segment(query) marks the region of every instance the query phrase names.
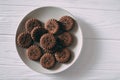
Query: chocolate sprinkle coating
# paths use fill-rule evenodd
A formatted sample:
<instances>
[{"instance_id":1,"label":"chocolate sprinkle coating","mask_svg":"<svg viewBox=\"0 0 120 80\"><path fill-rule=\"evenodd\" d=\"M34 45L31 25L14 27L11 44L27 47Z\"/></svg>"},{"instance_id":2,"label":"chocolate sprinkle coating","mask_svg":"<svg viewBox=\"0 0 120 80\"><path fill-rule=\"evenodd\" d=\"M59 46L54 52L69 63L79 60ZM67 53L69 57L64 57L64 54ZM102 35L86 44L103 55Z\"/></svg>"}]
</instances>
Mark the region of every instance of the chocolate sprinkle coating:
<instances>
[{"instance_id":1,"label":"chocolate sprinkle coating","mask_svg":"<svg viewBox=\"0 0 120 80\"><path fill-rule=\"evenodd\" d=\"M45 34L42 36L40 40L40 44L43 49L51 49L55 46L56 42L56 41L55 37L51 34L47 33L48 34Z\"/></svg>"},{"instance_id":2,"label":"chocolate sprinkle coating","mask_svg":"<svg viewBox=\"0 0 120 80\"><path fill-rule=\"evenodd\" d=\"M28 19L25 24L25 27L26 31L30 33L34 27L39 27L37 26L41 27L42 25L42 24L38 19L32 18L30 19Z\"/></svg>"},{"instance_id":3,"label":"chocolate sprinkle coating","mask_svg":"<svg viewBox=\"0 0 120 80\"><path fill-rule=\"evenodd\" d=\"M44 53L52 53L53 55L54 51L50 49L49 49L43 49Z\"/></svg>"},{"instance_id":4,"label":"chocolate sprinkle coating","mask_svg":"<svg viewBox=\"0 0 120 80\"><path fill-rule=\"evenodd\" d=\"M66 46L67 47L71 45L73 41L73 39L72 35L68 32L64 32L64 33L58 36L58 37L62 42L63 46Z\"/></svg>"},{"instance_id":5,"label":"chocolate sprinkle coating","mask_svg":"<svg viewBox=\"0 0 120 80\"><path fill-rule=\"evenodd\" d=\"M57 33L59 29L59 25L57 21L58 20L52 19L51 19L47 21L45 25L45 29L48 30L49 33L53 34Z\"/></svg>"},{"instance_id":6,"label":"chocolate sprinkle coating","mask_svg":"<svg viewBox=\"0 0 120 80\"><path fill-rule=\"evenodd\" d=\"M25 32L20 33L17 37L16 40L17 45L20 47L27 48L26 51L26 56L31 60L38 61L39 59L39 62L43 68L50 69L54 67L56 62L59 63L66 63L71 59L72 55L71 51L66 47L69 47L73 42L73 37L71 33L68 31L72 30L75 24L75 20L72 17L68 16L65 15L60 18L58 22L56 19L49 19L45 24L45 25L40 21L38 19L32 18L28 19L25 23L24 28L25 28Z\"/></svg>"},{"instance_id":7,"label":"chocolate sprinkle coating","mask_svg":"<svg viewBox=\"0 0 120 80\"><path fill-rule=\"evenodd\" d=\"M55 59L53 55L49 53L45 53L41 58L40 60L40 64L45 68L49 69L52 68L55 64Z\"/></svg>"},{"instance_id":8,"label":"chocolate sprinkle coating","mask_svg":"<svg viewBox=\"0 0 120 80\"><path fill-rule=\"evenodd\" d=\"M62 23L63 27L64 30L68 31L72 29L75 23L72 17L68 16L64 16L62 17L61 17L59 21Z\"/></svg>"},{"instance_id":9,"label":"chocolate sprinkle coating","mask_svg":"<svg viewBox=\"0 0 120 80\"><path fill-rule=\"evenodd\" d=\"M42 53L40 49L37 45L33 45L27 49L26 53L29 59L34 60L38 60L42 55Z\"/></svg>"},{"instance_id":10,"label":"chocolate sprinkle coating","mask_svg":"<svg viewBox=\"0 0 120 80\"><path fill-rule=\"evenodd\" d=\"M22 32L24 33L20 33L17 38L17 44L21 47L26 48L30 47L33 43L33 41L30 34L26 32Z\"/></svg>"},{"instance_id":11,"label":"chocolate sprinkle coating","mask_svg":"<svg viewBox=\"0 0 120 80\"><path fill-rule=\"evenodd\" d=\"M43 34L47 33L47 32L44 28L36 27L31 31L31 36L34 41L39 42L40 39Z\"/></svg>"},{"instance_id":12,"label":"chocolate sprinkle coating","mask_svg":"<svg viewBox=\"0 0 120 80\"><path fill-rule=\"evenodd\" d=\"M71 53L69 49L65 48L63 50L55 53L55 57L57 61L61 63L65 63L69 61L71 56Z\"/></svg>"}]
</instances>

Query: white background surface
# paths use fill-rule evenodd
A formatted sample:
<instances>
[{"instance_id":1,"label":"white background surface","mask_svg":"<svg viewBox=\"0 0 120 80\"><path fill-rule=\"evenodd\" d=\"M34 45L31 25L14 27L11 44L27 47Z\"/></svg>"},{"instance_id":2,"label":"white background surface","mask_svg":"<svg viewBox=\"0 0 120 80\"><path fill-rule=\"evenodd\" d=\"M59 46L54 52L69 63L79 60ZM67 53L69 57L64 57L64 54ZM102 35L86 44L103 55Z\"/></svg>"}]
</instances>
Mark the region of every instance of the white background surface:
<instances>
[{"instance_id":1,"label":"white background surface","mask_svg":"<svg viewBox=\"0 0 120 80\"><path fill-rule=\"evenodd\" d=\"M120 80L120 0L0 0L0 80ZM19 23L24 16L32 10L39 7L43 7L41 6L55 6L63 8L67 10L73 14L78 20L82 28L84 37L84 44L83 49L81 55L75 64L72 66L67 70L61 73L52 75L41 74L33 71L26 66L19 57L15 47L15 33Z\"/></svg>"}]
</instances>

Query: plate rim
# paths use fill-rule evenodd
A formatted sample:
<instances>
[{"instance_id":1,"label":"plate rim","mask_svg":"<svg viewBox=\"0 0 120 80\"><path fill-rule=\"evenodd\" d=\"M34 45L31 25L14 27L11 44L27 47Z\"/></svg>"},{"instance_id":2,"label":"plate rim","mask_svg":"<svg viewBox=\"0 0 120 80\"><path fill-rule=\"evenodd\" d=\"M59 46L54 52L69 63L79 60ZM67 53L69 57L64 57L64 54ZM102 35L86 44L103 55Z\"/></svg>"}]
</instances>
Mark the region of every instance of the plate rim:
<instances>
[{"instance_id":1,"label":"plate rim","mask_svg":"<svg viewBox=\"0 0 120 80\"><path fill-rule=\"evenodd\" d=\"M64 8L53 6L43 6L41 7L40 7L33 9L30 11L25 15L21 18L20 19L18 23L15 35L15 45L17 53L24 64L32 70L39 73L48 74L57 74L65 71L73 65L75 64L81 54L83 46L84 41L83 43L84 39L83 41L83 34L82 29L79 22L78 21L74 15L70 12ZM81 47L79 50L79 53L77 57L74 61L75 62L71 62L73 63L71 64L65 69L61 71L59 71L52 73L43 72L41 71L39 72L33 69L24 62L19 53L17 47L17 35L18 29L20 25L27 15L28 15L36 10L41 9L42 8L55 8L63 10L70 14L75 20L80 30L81 36L81 45L80 43Z\"/></svg>"}]
</instances>

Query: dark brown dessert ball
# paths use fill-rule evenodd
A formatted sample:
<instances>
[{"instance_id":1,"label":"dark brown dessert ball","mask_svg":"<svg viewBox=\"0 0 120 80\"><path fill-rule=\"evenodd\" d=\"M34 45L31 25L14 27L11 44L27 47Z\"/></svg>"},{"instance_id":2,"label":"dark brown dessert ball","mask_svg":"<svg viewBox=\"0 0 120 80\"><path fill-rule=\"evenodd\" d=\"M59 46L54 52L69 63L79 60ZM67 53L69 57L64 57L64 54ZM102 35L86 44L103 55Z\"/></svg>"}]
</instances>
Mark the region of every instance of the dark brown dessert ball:
<instances>
[{"instance_id":1,"label":"dark brown dessert ball","mask_svg":"<svg viewBox=\"0 0 120 80\"><path fill-rule=\"evenodd\" d=\"M22 47L25 48L26 48L30 47L33 43L33 41L30 34L26 32L22 32L24 33L20 33L17 38L17 44Z\"/></svg>"},{"instance_id":2,"label":"dark brown dessert ball","mask_svg":"<svg viewBox=\"0 0 120 80\"><path fill-rule=\"evenodd\" d=\"M31 36L34 41L39 42L40 39L43 34L47 33L47 32L44 28L36 27L31 31Z\"/></svg>"},{"instance_id":3,"label":"dark brown dessert ball","mask_svg":"<svg viewBox=\"0 0 120 80\"><path fill-rule=\"evenodd\" d=\"M26 53L29 59L34 60L38 60L42 55L42 53L40 49L37 45L33 45L27 49Z\"/></svg>"},{"instance_id":4,"label":"dark brown dessert ball","mask_svg":"<svg viewBox=\"0 0 120 80\"><path fill-rule=\"evenodd\" d=\"M40 60L40 64L45 68L49 69L52 68L55 64L55 59L53 55L49 53L45 53L41 58Z\"/></svg>"},{"instance_id":5,"label":"dark brown dessert ball","mask_svg":"<svg viewBox=\"0 0 120 80\"><path fill-rule=\"evenodd\" d=\"M62 23L63 27L64 30L68 31L72 29L75 23L72 17L68 16L64 16L62 17L61 17L59 21Z\"/></svg>"},{"instance_id":6,"label":"dark brown dessert ball","mask_svg":"<svg viewBox=\"0 0 120 80\"><path fill-rule=\"evenodd\" d=\"M37 26L41 27L42 25L42 24L38 19L32 18L30 19L28 19L25 24L25 27L26 31L30 33L34 27L39 27Z\"/></svg>"},{"instance_id":7,"label":"dark brown dessert ball","mask_svg":"<svg viewBox=\"0 0 120 80\"><path fill-rule=\"evenodd\" d=\"M40 44L43 49L51 49L55 46L56 42L56 41L55 37L51 34L48 33L43 35L42 36L40 40Z\"/></svg>"},{"instance_id":8,"label":"dark brown dessert ball","mask_svg":"<svg viewBox=\"0 0 120 80\"><path fill-rule=\"evenodd\" d=\"M73 41L73 39L72 35L68 32L65 32L58 36L58 37L62 42L63 46L67 46L66 47L71 45Z\"/></svg>"},{"instance_id":9,"label":"dark brown dessert ball","mask_svg":"<svg viewBox=\"0 0 120 80\"><path fill-rule=\"evenodd\" d=\"M63 63L68 62L70 60L71 54L70 50L66 48L63 49L63 50L55 53L55 57L58 62Z\"/></svg>"},{"instance_id":10,"label":"dark brown dessert ball","mask_svg":"<svg viewBox=\"0 0 120 80\"><path fill-rule=\"evenodd\" d=\"M48 30L49 33L53 34L57 33L59 29L59 25L57 21L58 20L52 19L48 20L45 24L45 29Z\"/></svg>"}]
</instances>

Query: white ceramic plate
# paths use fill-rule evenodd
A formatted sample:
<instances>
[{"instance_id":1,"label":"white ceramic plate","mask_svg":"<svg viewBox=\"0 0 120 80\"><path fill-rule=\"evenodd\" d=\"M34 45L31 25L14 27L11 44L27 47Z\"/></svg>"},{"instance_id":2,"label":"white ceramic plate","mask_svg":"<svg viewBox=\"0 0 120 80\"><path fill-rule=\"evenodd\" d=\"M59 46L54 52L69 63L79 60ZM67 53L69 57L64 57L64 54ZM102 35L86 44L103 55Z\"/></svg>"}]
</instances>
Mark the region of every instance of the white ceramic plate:
<instances>
[{"instance_id":1,"label":"white ceramic plate","mask_svg":"<svg viewBox=\"0 0 120 80\"><path fill-rule=\"evenodd\" d=\"M74 16L67 11L63 9L55 7L43 7L36 9L31 12L24 17L20 23L17 30L16 35L16 39L19 34L20 33L24 31L25 31L24 25L27 19L28 20L30 18L36 18L41 21L45 23L48 19L54 18L58 20L60 19L60 17L67 15L72 17L76 22L76 24L72 31L70 32L72 33L74 37L74 41L72 45L69 48L71 51L73 55L72 54L72 59L68 62L70 63L62 64L58 64L52 69L46 69L41 66L39 62L36 62L28 59L25 54L26 49L24 49L20 47L16 44L16 46L18 53L20 57L26 65L35 71L39 72L40 73L46 73L50 74L62 72L63 71L70 67L77 59L79 57L82 47L83 43L83 39L81 30L80 26L77 22L77 21Z\"/></svg>"}]
</instances>

